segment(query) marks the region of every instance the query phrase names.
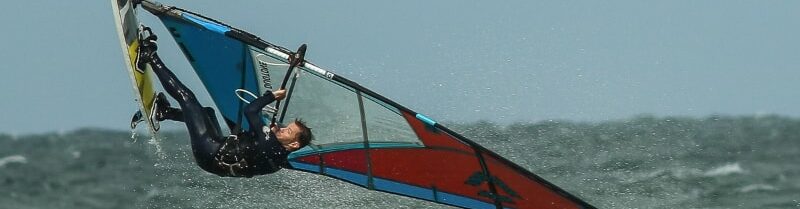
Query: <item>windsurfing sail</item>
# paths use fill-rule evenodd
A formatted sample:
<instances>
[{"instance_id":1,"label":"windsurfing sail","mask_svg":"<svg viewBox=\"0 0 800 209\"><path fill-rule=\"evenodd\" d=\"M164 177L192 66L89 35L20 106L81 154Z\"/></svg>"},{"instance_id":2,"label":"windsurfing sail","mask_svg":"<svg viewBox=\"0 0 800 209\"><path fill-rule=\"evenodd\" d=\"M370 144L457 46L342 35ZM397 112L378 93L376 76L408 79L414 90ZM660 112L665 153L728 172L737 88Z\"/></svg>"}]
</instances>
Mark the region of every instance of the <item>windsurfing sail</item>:
<instances>
[{"instance_id":1,"label":"windsurfing sail","mask_svg":"<svg viewBox=\"0 0 800 209\"><path fill-rule=\"evenodd\" d=\"M256 94L279 88L282 80L286 80L287 97L275 113L280 123L301 117L313 130L315 138L311 145L292 153L288 158L293 169L328 176L374 190L397 194L449 205L468 208L595 208L584 201L504 158L436 122L352 81L305 61L291 71L289 65L292 51L265 41L251 34L193 12L144 0L142 6L161 20L171 34L210 94L224 119L232 127L248 130L249 126L243 116L244 100L240 99L242 90Z\"/></svg>"}]
</instances>

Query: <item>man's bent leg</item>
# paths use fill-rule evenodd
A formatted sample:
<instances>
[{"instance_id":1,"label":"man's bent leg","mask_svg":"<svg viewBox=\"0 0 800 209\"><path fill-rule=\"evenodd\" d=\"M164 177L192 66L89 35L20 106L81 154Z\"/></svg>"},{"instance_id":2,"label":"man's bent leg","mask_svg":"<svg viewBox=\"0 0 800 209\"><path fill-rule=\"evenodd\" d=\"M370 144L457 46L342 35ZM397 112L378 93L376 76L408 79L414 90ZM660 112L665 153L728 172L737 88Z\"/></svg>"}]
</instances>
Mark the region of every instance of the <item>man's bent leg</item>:
<instances>
[{"instance_id":1,"label":"man's bent leg","mask_svg":"<svg viewBox=\"0 0 800 209\"><path fill-rule=\"evenodd\" d=\"M199 166L205 170L219 175L221 171L216 164L214 157L224 139L217 121L212 119L207 111L199 102L191 90L179 81L175 75L168 69L154 51L149 57L151 66L165 90L171 96L177 101L183 113L182 117L191 138L191 144L194 157Z\"/></svg>"}]
</instances>

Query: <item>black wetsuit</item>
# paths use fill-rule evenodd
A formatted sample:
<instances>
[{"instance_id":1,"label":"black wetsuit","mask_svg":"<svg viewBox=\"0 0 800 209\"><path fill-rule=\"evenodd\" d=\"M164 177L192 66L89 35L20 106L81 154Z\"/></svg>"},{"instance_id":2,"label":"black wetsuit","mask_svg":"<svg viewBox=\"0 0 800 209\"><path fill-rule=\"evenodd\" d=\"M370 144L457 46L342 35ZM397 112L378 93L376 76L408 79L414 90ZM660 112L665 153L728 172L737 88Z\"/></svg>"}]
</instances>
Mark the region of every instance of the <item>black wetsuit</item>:
<instances>
[{"instance_id":1,"label":"black wetsuit","mask_svg":"<svg viewBox=\"0 0 800 209\"><path fill-rule=\"evenodd\" d=\"M144 59L151 64L153 70L169 95L177 101L181 109L172 109L167 119L184 122L191 138L191 144L194 157L199 166L206 171L221 176L248 177L276 172L281 168L290 167L287 160L288 151L281 145L273 133L266 134L263 130L265 125L260 115L261 109L268 104L273 102L275 98L271 91L253 101L245 107L245 115L250 125L250 131L231 136L223 135L214 113L213 109L201 106L193 92L180 82L177 78L164 64L154 51L149 54L143 54L139 59Z\"/></svg>"}]
</instances>

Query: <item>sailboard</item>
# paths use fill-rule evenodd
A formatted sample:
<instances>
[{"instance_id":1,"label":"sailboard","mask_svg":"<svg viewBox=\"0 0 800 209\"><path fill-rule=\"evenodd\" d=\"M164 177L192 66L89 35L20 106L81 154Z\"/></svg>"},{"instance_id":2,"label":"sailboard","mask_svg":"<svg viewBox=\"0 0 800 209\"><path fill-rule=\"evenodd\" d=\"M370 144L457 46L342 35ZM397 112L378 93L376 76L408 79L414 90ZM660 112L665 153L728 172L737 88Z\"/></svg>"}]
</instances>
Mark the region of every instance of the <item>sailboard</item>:
<instances>
[{"instance_id":1,"label":"sailboard","mask_svg":"<svg viewBox=\"0 0 800 209\"><path fill-rule=\"evenodd\" d=\"M286 86L287 96L280 106L262 119L276 118L281 123L301 117L313 130L315 139L312 144L289 155L291 169L327 176L351 183L368 189L406 196L448 205L467 208L596 208L586 202L516 164L472 141L426 116L399 104L353 81L304 60L295 67L289 67L291 57L297 53L283 47L275 45L249 33L191 11L150 1L141 1L141 7L158 17L174 39L215 103L225 122L231 127L238 127L246 131L249 127L243 115L244 102L241 92L259 94Z\"/></svg>"},{"instance_id":2,"label":"sailboard","mask_svg":"<svg viewBox=\"0 0 800 209\"><path fill-rule=\"evenodd\" d=\"M139 41L142 36L143 30L140 25L136 15L135 4L130 0L111 0L112 7L117 31L125 63L133 85L134 95L134 99L137 103L138 109L133 115L131 121L131 129L135 129L138 124L143 122L147 124L150 135L154 137L159 129L158 121L152 120L153 111L156 94L153 83L153 72L148 63L143 70L137 67L136 61L138 53Z\"/></svg>"}]
</instances>

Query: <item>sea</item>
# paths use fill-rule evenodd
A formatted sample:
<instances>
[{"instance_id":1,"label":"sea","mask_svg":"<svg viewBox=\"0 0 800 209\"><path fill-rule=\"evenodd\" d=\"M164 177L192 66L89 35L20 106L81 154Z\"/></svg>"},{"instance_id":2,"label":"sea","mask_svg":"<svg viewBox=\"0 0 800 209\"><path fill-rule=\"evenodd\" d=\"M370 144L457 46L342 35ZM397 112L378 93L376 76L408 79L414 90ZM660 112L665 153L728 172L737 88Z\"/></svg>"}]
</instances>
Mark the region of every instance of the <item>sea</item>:
<instances>
[{"instance_id":1,"label":"sea","mask_svg":"<svg viewBox=\"0 0 800 209\"><path fill-rule=\"evenodd\" d=\"M528 123L499 124L488 121L443 124L529 170L599 208L800 208L800 119L776 115L684 117L672 117L641 115L627 119L597 122L563 121L552 120ZM331 178L290 170L283 170L271 175L248 178L223 178L206 173L196 166L191 156L188 136L184 130L163 131L157 138L124 130L85 128L71 131L21 135L0 134L0 209L58 208L66 209L119 208L431 208L452 208L448 206L406 197L369 190Z\"/></svg>"}]
</instances>

